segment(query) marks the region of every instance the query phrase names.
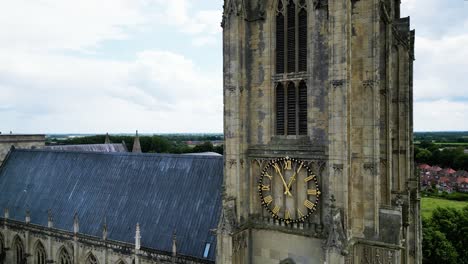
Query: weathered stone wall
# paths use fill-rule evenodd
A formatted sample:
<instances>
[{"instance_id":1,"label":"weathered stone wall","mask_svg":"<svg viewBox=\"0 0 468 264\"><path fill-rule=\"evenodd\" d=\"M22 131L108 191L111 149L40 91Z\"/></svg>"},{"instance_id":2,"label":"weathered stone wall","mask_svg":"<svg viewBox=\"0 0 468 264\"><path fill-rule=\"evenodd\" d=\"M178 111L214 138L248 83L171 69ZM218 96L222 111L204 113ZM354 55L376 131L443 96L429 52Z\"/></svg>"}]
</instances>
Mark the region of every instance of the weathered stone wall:
<instances>
[{"instance_id":1,"label":"weathered stone wall","mask_svg":"<svg viewBox=\"0 0 468 264\"><path fill-rule=\"evenodd\" d=\"M225 0L223 20L225 136L225 191L223 215L218 232L218 263L277 263L287 257L283 252L289 252L289 258L297 263L303 263L303 257L310 263L327 261L327 263L359 263L364 259L379 261L379 253L391 255L392 263L421 263L419 200L418 183L413 171L412 124L412 62L414 58L414 31L409 30L409 19L399 17L399 1L382 0L307 0L308 26L308 72L298 74L275 74L275 19L278 0L258 1ZM270 218L261 205L256 188L259 174L267 160L286 156L299 158L313 165L318 173L323 197L317 213L302 225L288 227ZM306 79L308 90L308 136L275 136L275 84L279 81L295 81ZM305 243L311 254L304 254L298 243ZM333 195L336 199L332 207L329 198ZM334 242L333 237L344 241Z\"/></svg>"},{"instance_id":2,"label":"weathered stone wall","mask_svg":"<svg viewBox=\"0 0 468 264\"><path fill-rule=\"evenodd\" d=\"M35 148L40 148L45 146L45 135L17 135L12 134L8 135L0 135L0 166L3 162L3 161L13 145L16 148L30 149Z\"/></svg>"},{"instance_id":3,"label":"weathered stone wall","mask_svg":"<svg viewBox=\"0 0 468 264\"><path fill-rule=\"evenodd\" d=\"M36 264L36 250L39 243L45 248L47 263L59 263L59 255L63 247L69 254L73 264L87 264L86 260L92 254L100 264L128 264L132 263L139 264L158 264L181 263L192 264L213 263L210 261L197 260L193 258L175 255L174 257L171 252L160 252L144 248L136 249L134 244L123 243L115 241L110 241L100 238L87 236L79 233L75 234L71 232L29 224L22 222L1 219L2 225L0 228L0 242L4 247L0 252L6 249L6 258L3 263L8 264L16 263L15 248L14 243L18 237L23 245L25 255L28 263Z\"/></svg>"}]
</instances>

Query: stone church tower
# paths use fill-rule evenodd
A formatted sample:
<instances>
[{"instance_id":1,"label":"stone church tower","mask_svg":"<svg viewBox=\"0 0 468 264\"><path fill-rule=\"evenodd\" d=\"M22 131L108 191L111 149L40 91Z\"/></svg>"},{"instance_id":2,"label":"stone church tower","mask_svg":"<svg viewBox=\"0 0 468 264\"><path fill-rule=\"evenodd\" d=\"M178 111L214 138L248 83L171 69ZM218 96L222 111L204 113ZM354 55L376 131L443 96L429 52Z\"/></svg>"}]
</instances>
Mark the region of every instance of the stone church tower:
<instances>
[{"instance_id":1,"label":"stone church tower","mask_svg":"<svg viewBox=\"0 0 468 264\"><path fill-rule=\"evenodd\" d=\"M409 18L400 18L400 0L225 0L223 20L224 78L224 119L225 153L223 211L218 227L217 263L281 263L374 264L421 263L421 232L419 182L414 170L413 155L413 85L414 31L410 30Z\"/></svg>"}]
</instances>

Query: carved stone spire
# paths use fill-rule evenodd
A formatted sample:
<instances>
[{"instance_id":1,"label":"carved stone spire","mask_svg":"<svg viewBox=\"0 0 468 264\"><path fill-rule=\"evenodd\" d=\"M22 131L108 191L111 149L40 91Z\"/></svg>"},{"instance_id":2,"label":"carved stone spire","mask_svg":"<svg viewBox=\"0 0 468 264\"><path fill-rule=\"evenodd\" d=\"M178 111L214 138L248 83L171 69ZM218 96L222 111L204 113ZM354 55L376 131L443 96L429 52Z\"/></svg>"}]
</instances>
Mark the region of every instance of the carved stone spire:
<instances>
[{"instance_id":1,"label":"carved stone spire","mask_svg":"<svg viewBox=\"0 0 468 264\"><path fill-rule=\"evenodd\" d=\"M103 240L107 240L108 232L107 222L106 218L104 218L103 231L103 235L102 233L103 239Z\"/></svg>"},{"instance_id":2,"label":"carved stone spire","mask_svg":"<svg viewBox=\"0 0 468 264\"><path fill-rule=\"evenodd\" d=\"M105 142L105 144L111 144L110 137L109 139L109 135L110 134L106 133Z\"/></svg>"},{"instance_id":3,"label":"carved stone spire","mask_svg":"<svg viewBox=\"0 0 468 264\"><path fill-rule=\"evenodd\" d=\"M173 232L172 243L172 256L175 257L177 256L177 242L176 231Z\"/></svg>"},{"instance_id":4,"label":"carved stone spire","mask_svg":"<svg viewBox=\"0 0 468 264\"><path fill-rule=\"evenodd\" d=\"M139 138L138 131L137 129L136 134L134 141L132 152L135 153L140 153L142 152Z\"/></svg>"},{"instance_id":5,"label":"carved stone spire","mask_svg":"<svg viewBox=\"0 0 468 264\"><path fill-rule=\"evenodd\" d=\"M51 228L53 227L53 221L52 212L50 208L48 211L48 227Z\"/></svg>"},{"instance_id":6,"label":"carved stone spire","mask_svg":"<svg viewBox=\"0 0 468 264\"><path fill-rule=\"evenodd\" d=\"M31 219L30 214L30 210L28 209L26 209L25 219L25 223L28 224L30 223Z\"/></svg>"},{"instance_id":7,"label":"carved stone spire","mask_svg":"<svg viewBox=\"0 0 468 264\"><path fill-rule=\"evenodd\" d=\"M136 226L135 243L135 249L138 250L141 248L141 240L140 227L138 222Z\"/></svg>"},{"instance_id":8,"label":"carved stone spire","mask_svg":"<svg viewBox=\"0 0 468 264\"><path fill-rule=\"evenodd\" d=\"M4 210L4 219L8 219L9 217L9 210L10 209L6 208Z\"/></svg>"},{"instance_id":9,"label":"carved stone spire","mask_svg":"<svg viewBox=\"0 0 468 264\"><path fill-rule=\"evenodd\" d=\"M74 217L74 221L73 228L75 236L77 233L78 235L79 229L79 221L77 212L75 212Z\"/></svg>"}]
</instances>

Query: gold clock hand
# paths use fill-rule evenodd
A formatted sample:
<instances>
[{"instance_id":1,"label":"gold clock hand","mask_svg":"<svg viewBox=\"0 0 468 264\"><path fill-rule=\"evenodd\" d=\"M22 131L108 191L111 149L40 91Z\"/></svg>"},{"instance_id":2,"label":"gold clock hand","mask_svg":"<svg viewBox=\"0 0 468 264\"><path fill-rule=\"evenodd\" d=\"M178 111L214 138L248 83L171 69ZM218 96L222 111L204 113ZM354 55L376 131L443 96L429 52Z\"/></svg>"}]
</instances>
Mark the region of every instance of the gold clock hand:
<instances>
[{"instance_id":1,"label":"gold clock hand","mask_svg":"<svg viewBox=\"0 0 468 264\"><path fill-rule=\"evenodd\" d=\"M290 195L288 196L292 196L292 195L289 191L289 189L279 168L277 164L274 164L273 166L278 174L279 174L284 186L286 191L285 190L285 194Z\"/></svg>"},{"instance_id":2,"label":"gold clock hand","mask_svg":"<svg viewBox=\"0 0 468 264\"><path fill-rule=\"evenodd\" d=\"M287 190L290 191L288 190L292 187L291 186L297 175L300 171L302 167L302 164L300 164L300 166L297 171L296 170L294 174L291 178L288 185L287 186ZM286 195L286 192L285 193Z\"/></svg>"}]
</instances>

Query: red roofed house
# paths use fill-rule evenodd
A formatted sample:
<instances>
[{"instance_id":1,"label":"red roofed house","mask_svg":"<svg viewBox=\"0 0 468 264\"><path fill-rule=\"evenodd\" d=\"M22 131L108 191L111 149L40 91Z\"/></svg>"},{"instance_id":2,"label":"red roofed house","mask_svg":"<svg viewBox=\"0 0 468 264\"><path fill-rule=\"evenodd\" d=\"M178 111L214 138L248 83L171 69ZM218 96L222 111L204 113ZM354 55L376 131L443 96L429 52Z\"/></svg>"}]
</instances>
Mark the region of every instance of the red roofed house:
<instances>
[{"instance_id":1,"label":"red roofed house","mask_svg":"<svg viewBox=\"0 0 468 264\"><path fill-rule=\"evenodd\" d=\"M457 188L459 192L461 192L468 193L468 178L460 177L458 177L457 180Z\"/></svg>"}]
</instances>

